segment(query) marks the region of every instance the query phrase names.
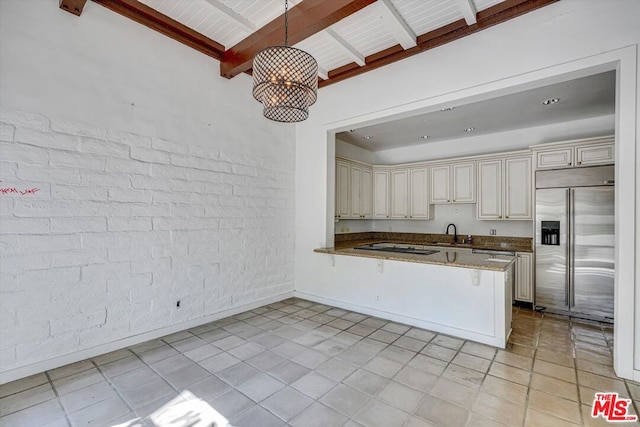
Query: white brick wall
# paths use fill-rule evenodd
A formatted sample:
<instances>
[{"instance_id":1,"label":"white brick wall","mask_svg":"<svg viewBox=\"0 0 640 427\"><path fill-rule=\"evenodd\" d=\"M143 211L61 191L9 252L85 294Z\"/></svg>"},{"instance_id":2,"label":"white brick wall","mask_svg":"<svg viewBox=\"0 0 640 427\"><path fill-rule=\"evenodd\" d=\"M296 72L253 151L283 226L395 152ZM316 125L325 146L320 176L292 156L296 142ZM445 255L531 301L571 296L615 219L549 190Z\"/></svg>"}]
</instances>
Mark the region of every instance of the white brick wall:
<instances>
[{"instance_id":1,"label":"white brick wall","mask_svg":"<svg viewBox=\"0 0 640 427\"><path fill-rule=\"evenodd\" d=\"M3 108L0 113L0 187L40 188L35 194L2 194L0 198L0 373L92 347L205 316L226 309L293 290L293 143L283 140L282 155L274 151L267 157L205 147L191 141L173 141L49 117L40 114ZM181 299L181 308L176 308L176 300Z\"/></svg>"}]
</instances>

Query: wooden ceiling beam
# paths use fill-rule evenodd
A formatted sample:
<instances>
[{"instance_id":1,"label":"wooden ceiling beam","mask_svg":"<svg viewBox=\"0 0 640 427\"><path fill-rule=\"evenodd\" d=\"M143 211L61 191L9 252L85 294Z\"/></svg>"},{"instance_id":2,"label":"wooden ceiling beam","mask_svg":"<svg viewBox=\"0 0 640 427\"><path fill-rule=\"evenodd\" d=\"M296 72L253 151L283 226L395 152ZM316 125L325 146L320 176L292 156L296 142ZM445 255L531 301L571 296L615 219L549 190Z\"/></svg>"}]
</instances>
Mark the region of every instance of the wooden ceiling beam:
<instances>
[{"instance_id":1,"label":"wooden ceiling beam","mask_svg":"<svg viewBox=\"0 0 640 427\"><path fill-rule=\"evenodd\" d=\"M319 87L323 87L389 64L406 58L453 41L481 30L506 21L559 0L508 0L477 13L477 24L467 25L464 19L455 22L417 37L417 46L404 50L399 44L385 50L366 57L366 65L361 67L354 67L350 64L335 70L329 70L329 80L319 81Z\"/></svg>"},{"instance_id":2,"label":"wooden ceiling beam","mask_svg":"<svg viewBox=\"0 0 640 427\"><path fill-rule=\"evenodd\" d=\"M288 34L288 44L291 46L327 28L342 19L354 13L375 2L377 0L304 0L289 11ZM220 72L223 77L231 78L250 69L255 55L264 48L271 46L283 45L284 39L284 20L281 15L226 51L221 57Z\"/></svg>"},{"instance_id":3,"label":"wooden ceiling beam","mask_svg":"<svg viewBox=\"0 0 640 427\"><path fill-rule=\"evenodd\" d=\"M220 59L225 49L222 45L193 30L177 21L136 0L92 0L95 2L138 23L163 34L206 55L216 59Z\"/></svg>"},{"instance_id":4,"label":"wooden ceiling beam","mask_svg":"<svg viewBox=\"0 0 640 427\"><path fill-rule=\"evenodd\" d=\"M60 9L64 10L73 14L77 16L81 15L87 0L59 0L59 5Z\"/></svg>"}]
</instances>

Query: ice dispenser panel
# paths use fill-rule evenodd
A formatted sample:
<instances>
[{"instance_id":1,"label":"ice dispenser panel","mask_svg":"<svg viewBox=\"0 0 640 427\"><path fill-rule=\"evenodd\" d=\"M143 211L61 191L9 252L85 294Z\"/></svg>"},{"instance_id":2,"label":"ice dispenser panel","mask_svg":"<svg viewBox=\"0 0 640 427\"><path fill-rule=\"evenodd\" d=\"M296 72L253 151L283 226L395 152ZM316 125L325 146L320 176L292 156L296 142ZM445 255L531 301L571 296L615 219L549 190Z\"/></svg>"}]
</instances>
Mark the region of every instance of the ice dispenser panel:
<instances>
[{"instance_id":1,"label":"ice dispenser panel","mask_svg":"<svg viewBox=\"0 0 640 427\"><path fill-rule=\"evenodd\" d=\"M541 245L560 245L560 221L542 221L541 226Z\"/></svg>"}]
</instances>

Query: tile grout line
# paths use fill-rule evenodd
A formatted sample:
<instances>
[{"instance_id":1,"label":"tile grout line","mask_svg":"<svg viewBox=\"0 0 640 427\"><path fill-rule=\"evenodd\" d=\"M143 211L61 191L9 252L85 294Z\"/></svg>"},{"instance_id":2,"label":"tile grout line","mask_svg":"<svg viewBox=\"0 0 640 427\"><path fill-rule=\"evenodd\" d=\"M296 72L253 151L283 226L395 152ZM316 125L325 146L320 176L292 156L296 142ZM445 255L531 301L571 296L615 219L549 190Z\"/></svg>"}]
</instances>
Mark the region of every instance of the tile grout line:
<instances>
[{"instance_id":1,"label":"tile grout line","mask_svg":"<svg viewBox=\"0 0 640 427\"><path fill-rule=\"evenodd\" d=\"M64 417L67 422L69 426L73 426L73 425L70 418L68 413L65 407L60 399L60 396L48 372L45 371L44 374L46 377L55 395L55 397L63 412L64 413Z\"/></svg>"}]
</instances>

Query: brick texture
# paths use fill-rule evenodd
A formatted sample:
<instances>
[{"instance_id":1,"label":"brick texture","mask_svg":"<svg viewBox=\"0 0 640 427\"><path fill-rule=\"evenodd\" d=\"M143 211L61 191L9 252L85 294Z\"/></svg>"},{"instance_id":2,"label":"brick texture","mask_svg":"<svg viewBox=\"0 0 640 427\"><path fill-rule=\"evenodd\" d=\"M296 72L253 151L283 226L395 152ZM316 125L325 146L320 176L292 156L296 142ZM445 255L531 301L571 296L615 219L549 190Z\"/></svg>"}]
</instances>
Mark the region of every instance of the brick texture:
<instances>
[{"instance_id":1,"label":"brick texture","mask_svg":"<svg viewBox=\"0 0 640 427\"><path fill-rule=\"evenodd\" d=\"M293 140L283 142L282 151L260 156L223 149L143 135L4 108L0 111L0 157L2 171L0 199L0 309L2 324L0 331L0 373L61 355L206 316L216 312L293 290L294 188Z\"/></svg>"}]
</instances>

